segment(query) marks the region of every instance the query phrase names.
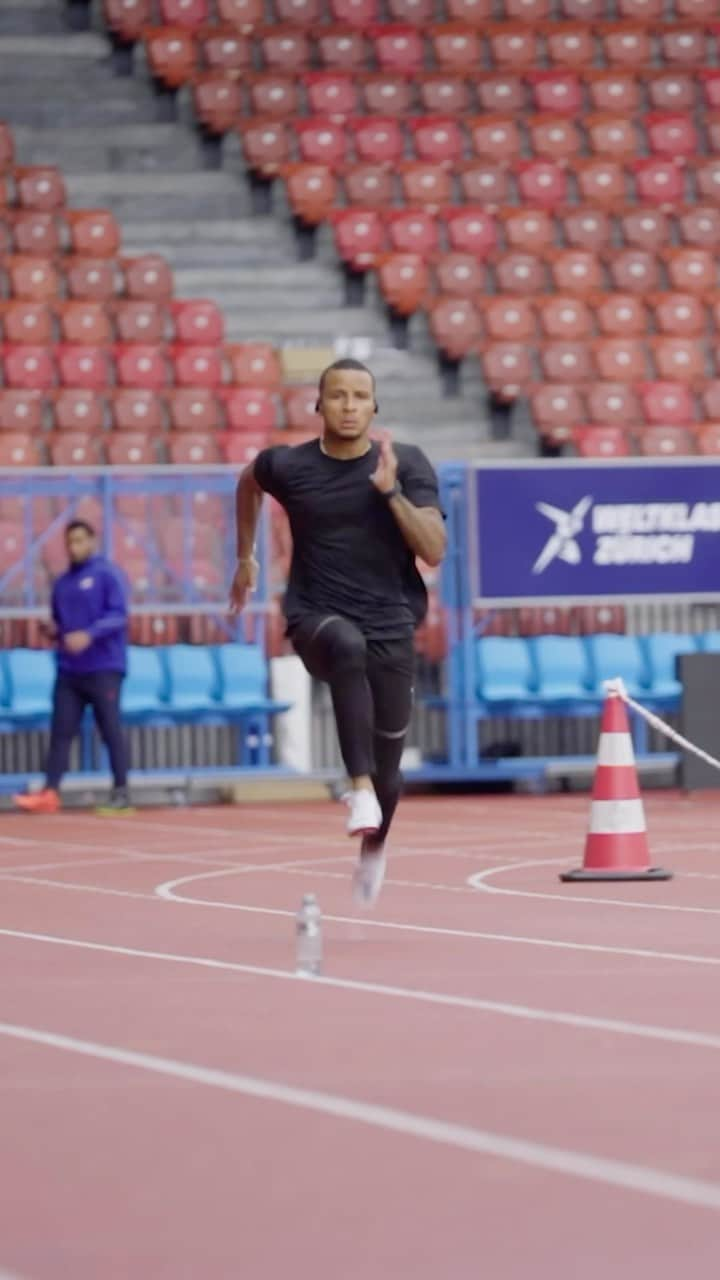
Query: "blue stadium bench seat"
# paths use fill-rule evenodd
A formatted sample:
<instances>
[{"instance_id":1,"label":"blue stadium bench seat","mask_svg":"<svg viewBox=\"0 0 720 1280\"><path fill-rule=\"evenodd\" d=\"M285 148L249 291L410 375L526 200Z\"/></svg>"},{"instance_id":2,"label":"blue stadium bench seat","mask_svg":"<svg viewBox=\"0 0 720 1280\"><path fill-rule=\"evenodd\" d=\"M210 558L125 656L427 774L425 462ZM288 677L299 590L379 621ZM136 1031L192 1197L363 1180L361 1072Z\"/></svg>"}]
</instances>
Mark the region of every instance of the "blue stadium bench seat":
<instances>
[{"instance_id":1,"label":"blue stadium bench seat","mask_svg":"<svg viewBox=\"0 0 720 1280\"><path fill-rule=\"evenodd\" d=\"M639 699L647 692L646 667L645 656L638 637L634 635L599 634L587 637L585 641L588 651L590 667L590 690L599 697L604 697L603 681L621 677L630 695Z\"/></svg>"},{"instance_id":2,"label":"blue stadium bench seat","mask_svg":"<svg viewBox=\"0 0 720 1280\"><path fill-rule=\"evenodd\" d=\"M6 652L6 675L9 694L8 701L10 715L17 727L41 727L49 721L52 707L52 696L55 677L55 659L53 654L47 650L16 649Z\"/></svg>"},{"instance_id":3,"label":"blue stadium bench seat","mask_svg":"<svg viewBox=\"0 0 720 1280\"><path fill-rule=\"evenodd\" d=\"M126 679L123 683L121 695L121 710L125 719L131 724L172 724L172 719L169 715L167 702L165 697L167 681L159 648L131 645L128 649L128 662Z\"/></svg>"},{"instance_id":4,"label":"blue stadium bench seat","mask_svg":"<svg viewBox=\"0 0 720 1280\"><path fill-rule=\"evenodd\" d=\"M641 644L646 658L647 674L647 690L644 697L657 708L674 709L678 704L683 689L676 675L676 658L681 654L696 652L698 647L696 636L686 633L656 633L641 637Z\"/></svg>"},{"instance_id":5,"label":"blue stadium bench seat","mask_svg":"<svg viewBox=\"0 0 720 1280\"><path fill-rule=\"evenodd\" d=\"M517 637L480 637L475 644L476 672L477 715L533 717L545 714L534 695L534 676L530 649L525 639Z\"/></svg>"},{"instance_id":6,"label":"blue stadium bench seat","mask_svg":"<svg viewBox=\"0 0 720 1280\"><path fill-rule=\"evenodd\" d=\"M167 693L167 706L173 717L183 720L201 720L205 723L214 722L220 723L227 719L226 710L217 697L217 672L210 648L200 645L178 644L161 649L168 678Z\"/></svg>"},{"instance_id":7,"label":"blue stadium bench seat","mask_svg":"<svg viewBox=\"0 0 720 1280\"><path fill-rule=\"evenodd\" d=\"M239 750L241 763L267 764L269 760L270 728L270 717L288 710L290 704L277 702L267 697L267 665L262 647L250 644L231 643L214 647L214 656L218 679L218 700L225 714L231 715L239 721Z\"/></svg>"},{"instance_id":8,"label":"blue stadium bench seat","mask_svg":"<svg viewBox=\"0 0 720 1280\"><path fill-rule=\"evenodd\" d=\"M545 635L527 641L530 647L534 670L534 695L542 704L548 712L562 713L570 715L597 715L600 703L598 696L590 691L589 654L581 637L561 635Z\"/></svg>"}]
</instances>

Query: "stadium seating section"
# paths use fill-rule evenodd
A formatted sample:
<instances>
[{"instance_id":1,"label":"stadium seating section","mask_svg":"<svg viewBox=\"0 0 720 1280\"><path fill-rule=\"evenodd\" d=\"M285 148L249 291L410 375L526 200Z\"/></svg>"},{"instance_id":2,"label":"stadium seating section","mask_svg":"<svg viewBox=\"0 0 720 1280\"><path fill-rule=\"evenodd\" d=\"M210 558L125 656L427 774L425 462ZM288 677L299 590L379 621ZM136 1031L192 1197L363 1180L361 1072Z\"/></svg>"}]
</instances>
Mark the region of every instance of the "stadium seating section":
<instances>
[{"instance_id":1,"label":"stadium seating section","mask_svg":"<svg viewBox=\"0 0 720 1280\"><path fill-rule=\"evenodd\" d=\"M260 180L284 182L289 205L300 223L331 223L339 257L351 273L375 270L382 295L396 316L425 312L430 333L447 361L478 356L488 385L529 400L539 435L588 457L716 453L720 450L717 251L720 239L720 2L708 0L442 0L273 0L272 10L255 0L105 0L105 18L118 43L142 45L149 73L166 92L187 91L204 135L239 134L248 168Z\"/></svg>"}]
</instances>

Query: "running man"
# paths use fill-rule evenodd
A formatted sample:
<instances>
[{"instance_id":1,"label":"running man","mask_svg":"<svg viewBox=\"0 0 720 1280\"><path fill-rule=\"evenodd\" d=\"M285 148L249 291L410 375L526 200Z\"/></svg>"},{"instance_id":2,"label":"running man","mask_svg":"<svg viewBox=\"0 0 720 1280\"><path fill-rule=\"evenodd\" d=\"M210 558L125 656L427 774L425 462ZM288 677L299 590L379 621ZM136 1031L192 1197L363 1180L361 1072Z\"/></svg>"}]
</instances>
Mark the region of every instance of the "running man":
<instances>
[{"instance_id":1,"label":"running man","mask_svg":"<svg viewBox=\"0 0 720 1280\"><path fill-rule=\"evenodd\" d=\"M42 791L14 796L15 805L27 812L56 813L60 807L59 784L67 769L71 745L80 727L85 706L91 706L100 735L108 750L114 781L113 795L101 811L121 812L130 810L127 788L127 752L120 714L120 693L126 665L128 611L126 590L120 573L111 562L96 554L94 529L85 520L72 520L64 530L70 568L54 582L52 597L52 620L47 629L56 646L57 667L45 785Z\"/></svg>"},{"instance_id":2,"label":"running man","mask_svg":"<svg viewBox=\"0 0 720 1280\"><path fill-rule=\"evenodd\" d=\"M360 854L352 883L357 904L371 905L379 894L385 873L387 836L401 790L400 760L411 715L414 667L413 630L424 618L428 598L414 559L416 555L432 567L441 563L447 543L435 472L419 447L371 442L369 432L376 405L374 376L355 359L340 359L324 371L320 381L317 409L323 420L322 437L296 447L279 446L263 450L243 472L237 486L236 508L238 561L230 592L231 612L241 611L256 583L258 568L254 555L255 534L264 491L275 497L288 513L293 540L293 556L284 606L288 635L309 673L330 686L341 754L350 781L348 835L361 837Z\"/></svg>"}]
</instances>

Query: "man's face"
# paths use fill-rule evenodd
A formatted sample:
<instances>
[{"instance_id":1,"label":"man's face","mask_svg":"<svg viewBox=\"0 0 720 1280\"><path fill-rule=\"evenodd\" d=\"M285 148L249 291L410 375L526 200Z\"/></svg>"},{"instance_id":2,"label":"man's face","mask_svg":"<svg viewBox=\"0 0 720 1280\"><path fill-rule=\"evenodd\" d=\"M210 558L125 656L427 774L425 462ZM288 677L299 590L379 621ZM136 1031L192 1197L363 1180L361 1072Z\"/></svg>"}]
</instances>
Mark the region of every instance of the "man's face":
<instances>
[{"instance_id":1,"label":"man's face","mask_svg":"<svg viewBox=\"0 0 720 1280\"><path fill-rule=\"evenodd\" d=\"M374 394L372 377L368 372L356 370L333 370L326 374L320 401L320 409L327 431L343 440L356 440L368 432L374 412Z\"/></svg>"},{"instance_id":2,"label":"man's face","mask_svg":"<svg viewBox=\"0 0 720 1280\"><path fill-rule=\"evenodd\" d=\"M93 554L94 544L93 538L83 529L77 528L69 531L66 535L66 545L69 559L72 564L82 564Z\"/></svg>"}]
</instances>

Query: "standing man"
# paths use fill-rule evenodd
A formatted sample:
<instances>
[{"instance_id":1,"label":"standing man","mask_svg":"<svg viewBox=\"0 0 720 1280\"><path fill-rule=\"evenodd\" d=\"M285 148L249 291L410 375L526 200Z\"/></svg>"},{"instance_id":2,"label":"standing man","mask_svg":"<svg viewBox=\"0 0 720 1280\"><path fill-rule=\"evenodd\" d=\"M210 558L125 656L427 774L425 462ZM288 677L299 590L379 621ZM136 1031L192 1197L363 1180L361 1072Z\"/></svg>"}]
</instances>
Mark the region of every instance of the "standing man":
<instances>
[{"instance_id":1,"label":"standing man","mask_svg":"<svg viewBox=\"0 0 720 1280\"><path fill-rule=\"evenodd\" d=\"M263 492L271 493L287 511L293 539L293 557L284 605L288 635L309 673L330 686L341 753L350 780L348 834L361 837L360 855L354 875L354 895L358 904L373 904L385 877L386 839L401 790L400 762L412 707L414 663L413 631L425 615L427 603L424 585L415 564L416 555L434 567L444 558L446 538L435 473L419 447L370 441L370 425L377 408L374 377L364 365L350 358L338 360L321 374L317 408L323 423L322 437L296 447L280 446L263 450L243 472L237 485L237 565L231 589L231 611L239 612L256 583L258 567L252 551Z\"/></svg>"},{"instance_id":2,"label":"standing man","mask_svg":"<svg viewBox=\"0 0 720 1280\"><path fill-rule=\"evenodd\" d=\"M103 810L121 812L130 810L127 787L127 750L120 717L120 690L126 667L128 610L126 589L119 571L108 560L96 554L94 529L85 520L72 520L64 530L70 568L55 581L52 594L52 622L48 629L57 647L57 668L45 786L40 792L14 796L15 804L26 812L55 813L60 808L59 786L67 767L72 741L78 732L85 707L91 705L100 735L109 753L114 782L112 796Z\"/></svg>"}]
</instances>

